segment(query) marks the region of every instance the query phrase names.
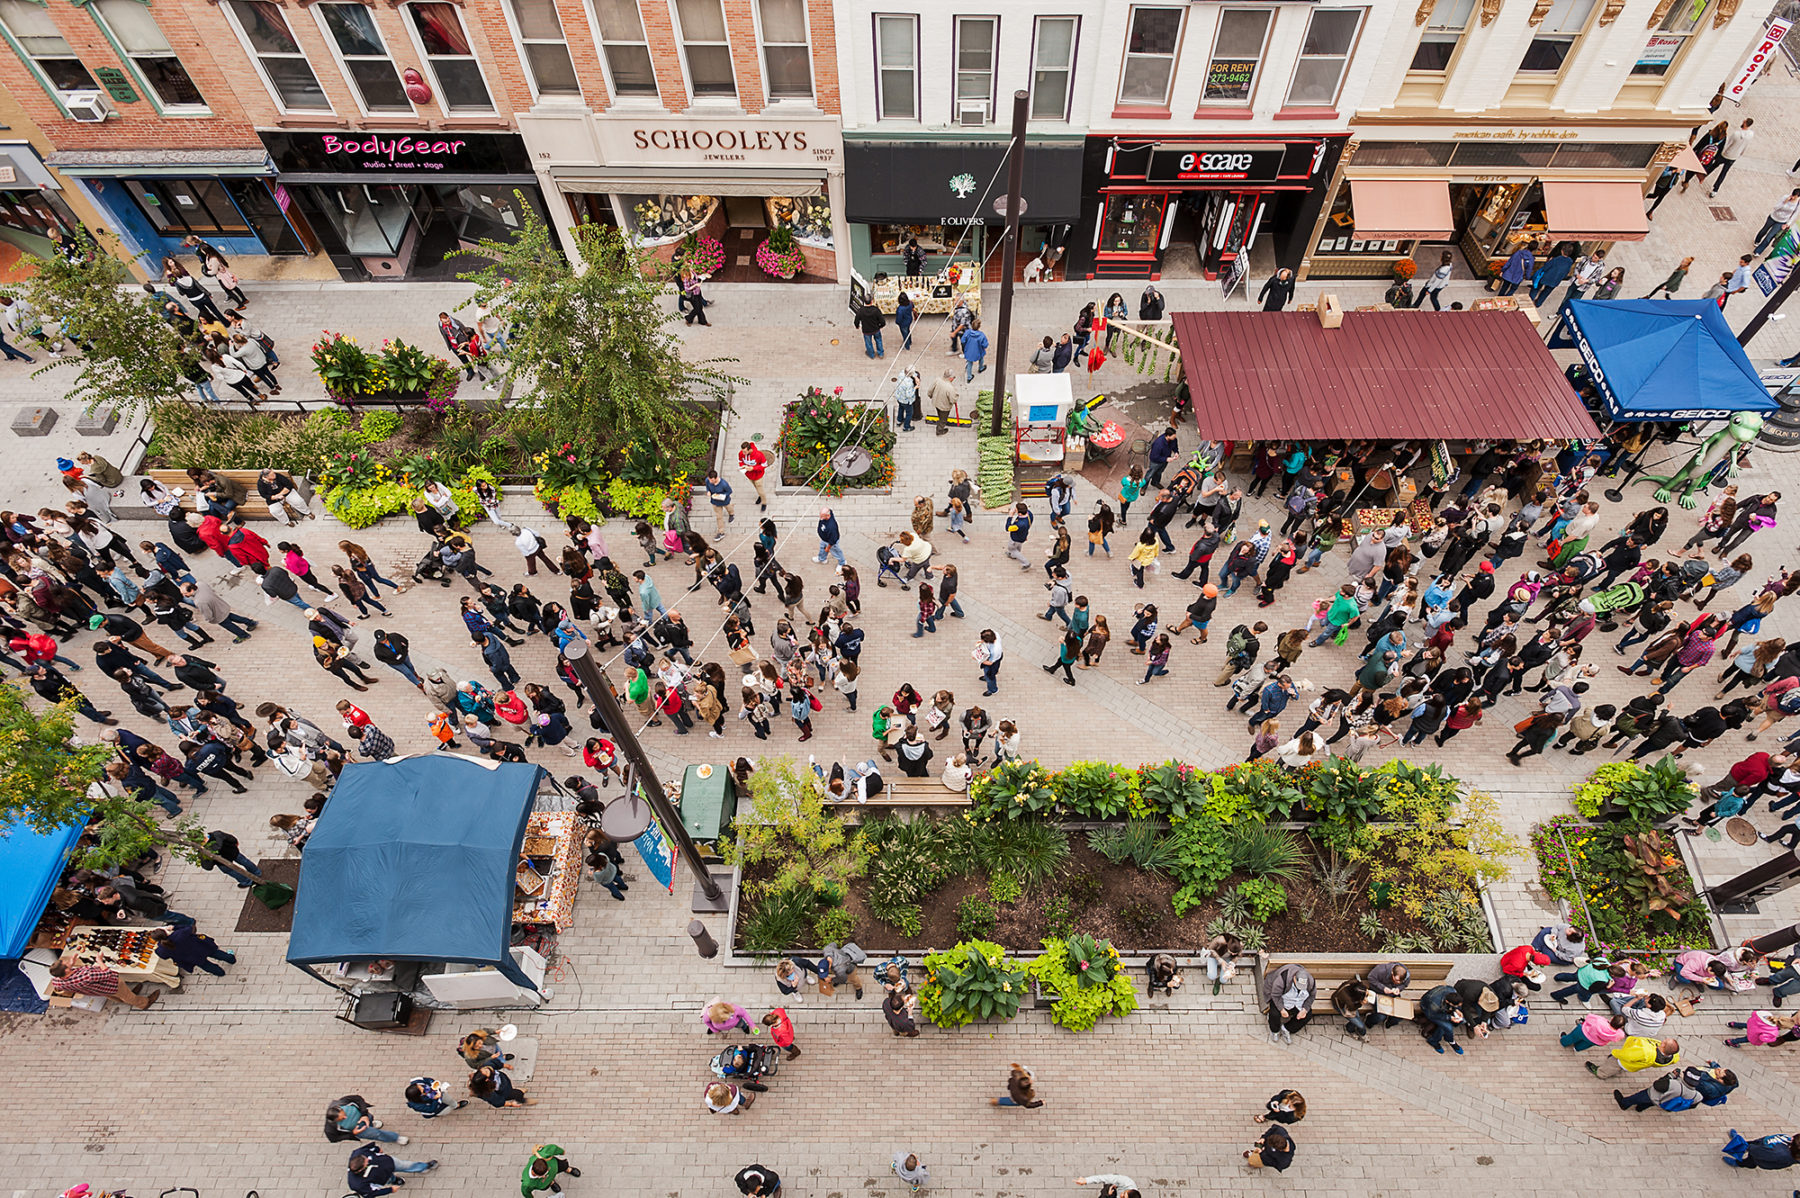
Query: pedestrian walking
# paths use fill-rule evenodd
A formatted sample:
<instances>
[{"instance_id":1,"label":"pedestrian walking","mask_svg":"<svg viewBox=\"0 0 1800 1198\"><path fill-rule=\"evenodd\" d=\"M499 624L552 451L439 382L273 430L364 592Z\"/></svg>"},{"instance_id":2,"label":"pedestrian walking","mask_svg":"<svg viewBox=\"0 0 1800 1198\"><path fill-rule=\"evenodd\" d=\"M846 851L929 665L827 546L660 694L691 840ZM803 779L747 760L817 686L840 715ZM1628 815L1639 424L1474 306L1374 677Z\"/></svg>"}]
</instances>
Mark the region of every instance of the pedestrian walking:
<instances>
[{"instance_id":1,"label":"pedestrian walking","mask_svg":"<svg viewBox=\"0 0 1800 1198\"><path fill-rule=\"evenodd\" d=\"M224 976L224 967L216 962L236 964L235 954L222 948L212 937L198 932L192 923L178 923L167 926L153 929L150 934L155 944L155 953L158 958L172 961L183 974L199 969L215 976Z\"/></svg>"},{"instance_id":2,"label":"pedestrian walking","mask_svg":"<svg viewBox=\"0 0 1800 1198\"><path fill-rule=\"evenodd\" d=\"M763 1024L768 1028L773 1043L784 1051L787 1060L792 1060L803 1054L795 1042L794 1027L791 1018L784 1008L777 1007L763 1016Z\"/></svg>"},{"instance_id":3,"label":"pedestrian walking","mask_svg":"<svg viewBox=\"0 0 1800 1198\"><path fill-rule=\"evenodd\" d=\"M581 1170L567 1160L561 1147L554 1144L540 1144L534 1150L522 1171L521 1182L522 1198L532 1198L541 1192L560 1193L561 1187L558 1179L564 1175L574 1178L581 1177Z\"/></svg>"},{"instance_id":4,"label":"pedestrian walking","mask_svg":"<svg viewBox=\"0 0 1800 1198\"><path fill-rule=\"evenodd\" d=\"M897 1177L908 1185L910 1194L917 1195L929 1182L929 1172L925 1164L917 1154L898 1150L894 1155L892 1166Z\"/></svg>"},{"instance_id":5,"label":"pedestrian walking","mask_svg":"<svg viewBox=\"0 0 1800 1198\"><path fill-rule=\"evenodd\" d=\"M406 1184L400 1174L418 1174L431 1171L439 1165L437 1160L418 1162L397 1160L372 1145L365 1145L352 1152L347 1169L347 1182L350 1192L370 1198L376 1198L393 1193L395 1188Z\"/></svg>"},{"instance_id":6,"label":"pedestrian walking","mask_svg":"<svg viewBox=\"0 0 1800 1198\"><path fill-rule=\"evenodd\" d=\"M991 1105L1004 1107L1008 1106L1032 1109L1045 1105L1035 1092L1035 1076L1031 1070L1019 1063L1011 1063L1006 1086L1008 1092L1003 1096L991 1099Z\"/></svg>"},{"instance_id":7,"label":"pedestrian walking","mask_svg":"<svg viewBox=\"0 0 1800 1198\"><path fill-rule=\"evenodd\" d=\"M1681 260L1673 271L1643 298L1648 299L1656 298L1659 293L1669 298L1674 298L1675 292L1679 289L1692 265L1694 258L1690 256ZM1795 194L1800 197L1800 190Z\"/></svg>"},{"instance_id":8,"label":"pedestrian walking","mask_svg":"<svg viewBox=\"0 0 1800 1198\"><path fill-rule=\"evenodd\" d=\"M858 310L855 321L858 331L862 333L865 344L865 356L872 359L886 356L882 338L882 332L886 325L885 316L873 302L863 304Z\"/></svg>"},{"instance_id":9,"label":"pedestrian walking","mask_svg":"<svg viewBox=\"0 0 1800 1198\"><path fill-rule=\"evenodd\" d=\"M734 1180L741 1193L751 1198L768 1198L781 1190L781 1179L775 1171L759 1164L752 1164L740 1170L735 1176Z\"/></svg>"},{"instance_id":10,"label":"pedestrian walking","mask_svg":"<svg viewBox=\"0 0 1800 1198\"><path fill-rule=\"evenodd\" d=\"M1752 252L1760 256L1765 254L1784 231L1790 226L1800 209L1800 188L1796 188L1785 198L1775 205L1765 219L1756 236Z\"/></svg>"},{"instance_id":11,"label":"pedestrian walking","mask_svg":"<svg viewBox=\"0 0 1800 1198\"><path fill-rule=\"evenodd\" d=\"M1710 176L1715 169L1718 173L1707 190L1707 198L1714 198L1737 161L1746 151L1755 134L1753 128L1754 118L1744 117L1737 128L1731 130L1726 135L1717 157L1705 170L1703 177Z\"/></svg>"}]
</instances>

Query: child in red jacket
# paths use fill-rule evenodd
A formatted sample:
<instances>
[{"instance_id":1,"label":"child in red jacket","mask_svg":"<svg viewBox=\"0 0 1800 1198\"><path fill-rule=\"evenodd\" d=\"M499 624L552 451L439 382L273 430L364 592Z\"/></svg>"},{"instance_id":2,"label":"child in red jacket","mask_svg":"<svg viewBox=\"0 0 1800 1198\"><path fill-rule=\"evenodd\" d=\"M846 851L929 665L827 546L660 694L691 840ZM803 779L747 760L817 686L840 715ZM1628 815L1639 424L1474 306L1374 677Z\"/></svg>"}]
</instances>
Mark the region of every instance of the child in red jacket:
<instances>
[{"instance_id":1,"label":"child in red jacket","mask_svg":"<svg viewBox=\"0 0 1800 1198\"><path fill-rule=\"evenodd\" d=\"M1541 989L1543 977L1541 967L1551 963L1548 956L1527 944L1515 947L1501 957L1500 965L1503 975L1519 980L1530 990L1535 992Z\"/></svg>"},{"instance_id":2,"label":"child in red jacket","mask_svg":"<svg viewBox=\"0 0 1800 1198\"><path fill-rule=\"evenodd\" d=\"M794 1044L794 1029L790 1018L784 1008L776 1008L763 1017L763 1024L768 1029L774 1044L785 1050L787 1059L791 1060L801 1055L801 1049Z\"/></svg>"}]
</instances>

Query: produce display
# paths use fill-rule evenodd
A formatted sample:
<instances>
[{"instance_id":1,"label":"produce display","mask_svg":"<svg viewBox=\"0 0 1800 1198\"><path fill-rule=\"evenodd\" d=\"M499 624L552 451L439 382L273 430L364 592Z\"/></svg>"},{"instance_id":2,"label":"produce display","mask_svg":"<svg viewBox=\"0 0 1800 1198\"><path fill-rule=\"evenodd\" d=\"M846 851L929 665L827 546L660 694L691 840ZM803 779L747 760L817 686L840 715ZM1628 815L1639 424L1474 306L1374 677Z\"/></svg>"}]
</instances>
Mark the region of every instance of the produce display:
<instances>
[{"instance_id":1,"label":"produce display","mask_svg":"<svg viewBox=\"0 0 1800 1198\"><path fill-rule=\"evenodd\" d=\"M1009 506L1014 500L1014 467L1015 453L1012 415L1009 404L1003 409L1002 432L998 437L988 434L990 405L993 401L993 391L981 391L978 396L973 419L978 432L978 467L975 480L984 506L989 510Z\"/></svg>"}]
</instances>

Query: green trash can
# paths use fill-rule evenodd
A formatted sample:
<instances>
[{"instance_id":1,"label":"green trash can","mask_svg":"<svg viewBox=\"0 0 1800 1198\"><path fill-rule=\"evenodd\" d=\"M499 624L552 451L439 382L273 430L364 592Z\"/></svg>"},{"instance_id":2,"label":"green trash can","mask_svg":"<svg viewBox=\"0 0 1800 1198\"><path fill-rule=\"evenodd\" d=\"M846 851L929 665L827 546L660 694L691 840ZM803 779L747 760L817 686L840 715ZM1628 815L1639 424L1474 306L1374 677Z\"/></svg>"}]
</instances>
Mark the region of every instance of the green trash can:
<instances>
[{"instance_id":1,"label":"green trash can","mask_svg":"<svg viewBox=\"0 0 1800 1198\"><path fill-rule=\"evenodd\" d=\"M681 788L680 813L684 826L695 842L703 858L709 861L721 860L718 843L721 836L726 834L737 812L737 795L734 776L729 766L722 763L691 765L686 768Z\"/></svg>"}]
</instances>

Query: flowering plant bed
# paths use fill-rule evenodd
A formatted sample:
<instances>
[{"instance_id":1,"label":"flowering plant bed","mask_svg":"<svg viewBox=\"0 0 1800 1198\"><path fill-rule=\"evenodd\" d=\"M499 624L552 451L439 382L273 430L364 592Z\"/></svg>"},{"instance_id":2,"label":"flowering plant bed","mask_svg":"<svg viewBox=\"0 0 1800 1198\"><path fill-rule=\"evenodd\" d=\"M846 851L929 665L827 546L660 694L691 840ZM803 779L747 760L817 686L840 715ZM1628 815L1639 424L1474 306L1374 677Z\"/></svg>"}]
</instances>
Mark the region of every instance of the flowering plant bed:
<instances>
[{"instance_id":1,"label":"flowering plant bed","mask_svg":"<svg viewBox=\"0 0 1800 1198\"><path fill-rule=\"evenodd\" d=\"M688 269L702 278L712 275L723 266L725 258L724 247L719 239L704 232L687 235L674 259L677 269Z\"/></svg>"},{"instance_id":2,"label":"flowering plant bed","mask_svg":"<svg viewBox=\"0 0 1800 1198\"><path fill-rule=\"evenodd\" d=\"M1646 824L1616 823L1589 824L1572 815L1559 815L1532 828L1531 840L1544 892L1568 903L1575 923L1590 922L1599 943L1592 951L1603 953L1619 950L1647 956L1669 956L1686 947L1712 943L1707 910L1673 844Z\"/></svg>"},{"instance_id":3,"label":"flowering plant bed","mask_svg":"<svg viewBox=\"0 0 1800 1198\"><path fill-rule=\"evenodd\" d=\"M777 444L781 454L781 485L807 487L832 496L842 495L847 488L878 489L892 486L895 474L893 454L895 435L882 416L880 404L850 404L843 399L841 386L829 394L815 385L786 405ZM831 462L832 455L845 446L861 446L873 459L867 470L855 476L843 476Z\"/></svg>"},{"instance_id":4,"label":"flowering plant bed","mask_svg":"<svg viewBox=\"0 0 1800 1198\"><path fill-rule=\"evenodd\" d=\"M313 369L330 399L350 407L360 401L379 400L420 401L434 413L446 411L453 402L462 378L457 367L399 339L384 341L380 351L372 354L347 335L325 331L310 349Z\"/></svg>"},{"instance_id":5,"label":"flowering plant bed","mask_svg":"<svg viewBox=\"0 0 1800 1198\"><path fill-rule=\"evenodd\" d=\"M768 237L758 245L753 256L757 264L766 274L785 280L791 279L802 271L805 265L804 255L796 242L791 228L784 225L772 229Z\"/></svg>"}]
</instances>

